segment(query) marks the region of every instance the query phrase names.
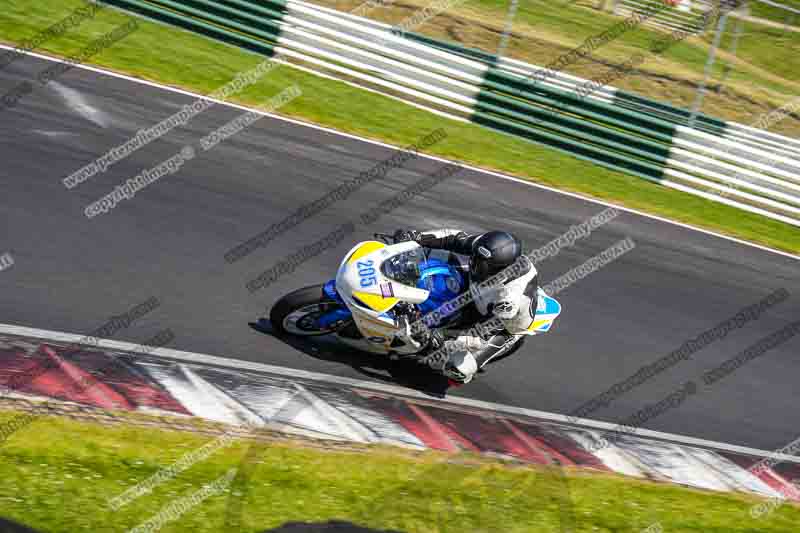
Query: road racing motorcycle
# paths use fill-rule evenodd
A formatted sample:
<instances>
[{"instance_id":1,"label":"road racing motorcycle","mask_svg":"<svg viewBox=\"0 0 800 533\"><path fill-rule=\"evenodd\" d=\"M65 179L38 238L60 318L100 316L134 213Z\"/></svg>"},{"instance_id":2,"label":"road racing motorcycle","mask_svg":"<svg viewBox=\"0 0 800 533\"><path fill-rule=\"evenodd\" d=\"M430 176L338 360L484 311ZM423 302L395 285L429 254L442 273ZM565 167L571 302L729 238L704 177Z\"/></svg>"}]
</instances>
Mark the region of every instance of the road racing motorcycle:
<instances>
[{"instance_id":1,"label":"road racing motorcycle","mask_svg":"<svg viewBox=\"0 0 800 533\"><path fill-rule=\"evenodd\" d=\"M441 312L442 306L467 291L469 266L464 258L449 252L424 248L414 241L396 242L389 234L375 233L375 240L357 243L345 256L335 278L323 284L306 287L285 295L274 304L270 312L270 322L277 333L301 336L335 335L340 342L363 351L397 358L417 355L421 345L410 342L412 326L409 316L414 316L418 320L437 308L441 317L430 327L439 328L448 336L457 336L463 309L453 309L449 314ZM539 288L534 318L528 330L515 336L514 341L506 344L505 354L527 335L534 335L548 331L561 310L560 304Z\"/></svg>"}]
</instances>

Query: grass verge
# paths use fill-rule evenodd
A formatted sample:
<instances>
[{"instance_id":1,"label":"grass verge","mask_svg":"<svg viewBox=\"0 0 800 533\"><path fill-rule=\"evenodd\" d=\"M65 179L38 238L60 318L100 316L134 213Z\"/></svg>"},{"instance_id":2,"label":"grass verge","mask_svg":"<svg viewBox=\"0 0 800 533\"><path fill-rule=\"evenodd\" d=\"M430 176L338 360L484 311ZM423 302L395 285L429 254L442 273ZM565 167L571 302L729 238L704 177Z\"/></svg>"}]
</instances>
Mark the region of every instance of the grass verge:
<instances>
[{"instance_id":1,"label":"grass verge","mask_svg":"<svg viewBox=\"0 0 800 533\"><path fill-rule=\"evenodd\" d=\"M246 486L234 484L218 494L214 494L161 529L164 533L225 531L226 517L236 499L243 498L237 520L245 531L264 531L291 521L321 522L338 519L377 529L393 529L406 532L559 532L565 511L574 516L574 532L610 533L638 532L656 523L669 533L688 532L719 533L773 533L793 531L800 518L800 508L786 503L761 519L750 518L749 509L760 500L746 495L704 492L663 484L586 471L567 470L565 479L543 468L516 465L490 458L367 446L360 450L338 450L334 444L324 449L295 440L262 443ZM102 424L56 416L45 416L11 436L0 449L0 516L49 532L96 531L125 531L146 521L181 498L188 497L242 464L251 442L238 440L116 511L109 510L108 501L209 442L211 437L161 428ZM0 425L21 413L0 410ZM566 479L570 502L557 501Z\"/></svg>"},{"instance_id":2,"label":"grass verge","mask_svg":"<svg viewBox=\"0 0 800 533\"><path fill-rule=\"evenodd\" d=\"M758 116L788 102L800 92L800 34L752 23L744 23L736 57L730 54L734 23L730 22L713 71L713 75L703 105L703 111L711 115L748 124L755 122ZM704 38L688 38L659 55L649 54L650 43L663 38L663 32L642 23L595 50L588 56L565 67L563 71L589 79L598 78L638 53L645 51L645 60L637 69L612 83L616 87L683 107L691 107L698 85L702 79L714 31L708 32ZM596 9L597 0L579 0L572 2L554 2L550 0L528 0L519 4L506 55L538 65L547 65L583 42L622 22L623 18ZM497 50L508 10L508 0L470 0L458 4L414 29L428 36L492 52ZM367 16L396 25L430 4L432 0L396 0L386 7L372 9ZM800 138L800 116L794 116L774 125L773 130ZM362 0L313 0L317 3L345 11L361 4ZM727 66L731 68L721 88L718 83Z\"/></svg>"},{"instance_id":3,"label":"grass verge","mask_svg":"<svg viewBox=\"0 0 800 533\"><path fill-rule=\"evenodd\" d=\"M279 67L234 98L239 103L256 105L295 82L304 94L280 109L280 113L340 130L399 145L408 145L436 128L445 128L449 137L429 149L433 154L512 174L543 184L609 201L794 253L800 252L800 230L792 226L672 190L626 175L608 170L547 148L477 126L445 119L385 97L288 67ZM251 69L262 60L257 56L181 30L141 20L137 31L91 58L93 64L147 79L208 94L233 78L235 74ZM0 12L0 39L14 43L23 42L83 4L78 0L34 0L25 4L13 3ZM90 42L124 23L128 15L109 9L62 36L44 44L41 50L63 56L75 54Z\"/></svg>"},{"instance_id":4,"label":"grass verge","mask_svg":"<svg viewBox=\"0 0 800 533\"><path fill-rule=\"evenodd\" d=\"M750 2L750 11L752 16L766 19L775 22L791 26L800 26L800 15L779 7L759 2ZM800 2L797 0L782 0L779 4L795 10L800 10Z\"/></svg>"}]
</instances>

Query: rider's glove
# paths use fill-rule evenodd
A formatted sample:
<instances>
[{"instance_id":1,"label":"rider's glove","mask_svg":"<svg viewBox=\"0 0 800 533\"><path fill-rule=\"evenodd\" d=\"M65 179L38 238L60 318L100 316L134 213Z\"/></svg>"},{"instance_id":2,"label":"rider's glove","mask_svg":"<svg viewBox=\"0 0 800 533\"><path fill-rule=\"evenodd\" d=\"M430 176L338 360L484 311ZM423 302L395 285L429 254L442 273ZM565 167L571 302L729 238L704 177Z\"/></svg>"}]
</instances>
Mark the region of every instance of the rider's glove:
<instances>
[{"instance_id":1,"label":"rider's glove","mask_svg":"<svg viewBox=\"0 0 800 533\"><path fill-rule=\"evenodd\" d=\"M418 241L420 234L418 231L412 230L406 230L398 229L393 235L394 242L397 243L409 241Z\"/></svg>"},{"instance_id":2,"label":"rider's glove","mask_svg":"<svg viewBox=\"0 0 800 533\"><path fill-rule=\"evenodd\" d=\"M403 322L408 326L417 322L421 315L420 311L412 304L405 302L400 302L396 304L392 310L398 322ZM416 339L416 336L412 332L411 337ZM426 327L422 331L424 334ZM408 329L412 330L415 328L410 328ZM419 331L414 333L420 333Z\"/></svg>"},{"instance_id":3,"label":"rider's glove","mask_svg":"<svg viewBox=\"0 0 800 533\"><path fill-rule=\"evenodd\" d=\"M428 343L430 338L430 330L425 326L421 319L421 313L415 306L406 302L398 302L391 311L394 313L396 327L400 329L400 335L403 340L420 350L424 348Z\"/></svg>"},{"instance_id":4,"label":"rider's glove","mask_svg":"<svg viewBox=\"0 0 800 533\"><path fill-rule=\"evenodd\" d=\"M429 330L430 332L428 346L429 351L434 351L439 350L443 346L445 342L445 338L441 331L437 330Z\"/></svg>"},{"instance_id":5,"label":"rider's glove","mask_svg":"<svg viewBox=\"0 0 800 533\"><path fill-rule=\"evenodd\" d=\"M413 317L417 312L413 304L406 302L398 302L392 310L396 316L400 317L401 316L409 317Z\"/></svg>"}]
</instances>

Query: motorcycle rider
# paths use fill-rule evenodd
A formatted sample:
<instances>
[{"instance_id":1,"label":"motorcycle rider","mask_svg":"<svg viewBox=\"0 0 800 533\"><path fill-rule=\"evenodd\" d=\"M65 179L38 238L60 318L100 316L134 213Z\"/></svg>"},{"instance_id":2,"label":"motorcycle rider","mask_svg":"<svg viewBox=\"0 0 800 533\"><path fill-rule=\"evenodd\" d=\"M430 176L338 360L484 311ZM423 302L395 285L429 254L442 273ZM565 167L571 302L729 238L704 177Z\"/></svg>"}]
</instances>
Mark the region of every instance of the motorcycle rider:
<instances>
[{"instance_id":1,"label":"motorcycle rider","mask_svg":"<svg viewBox=\"0 0 800 533\"><path fill-rule=\"evenodd\" d=\"M422 340L425 346L417 355L418 359L459 383L468 383L480 369L493 359L509 351L519 341L515 334L525 331L533 321L538 301L538 273L530 259L522 253L522 242L513 235L503 230L472 234L457 230L444 229L419 233L413 230L397 230L394 235L396 242L412 240L426 248L443 250L469 257L468 289L473 299L460 310L455 337L447 338L441 329L425 329L414 336L418 341Z\"/></svg>"}]
</instances>

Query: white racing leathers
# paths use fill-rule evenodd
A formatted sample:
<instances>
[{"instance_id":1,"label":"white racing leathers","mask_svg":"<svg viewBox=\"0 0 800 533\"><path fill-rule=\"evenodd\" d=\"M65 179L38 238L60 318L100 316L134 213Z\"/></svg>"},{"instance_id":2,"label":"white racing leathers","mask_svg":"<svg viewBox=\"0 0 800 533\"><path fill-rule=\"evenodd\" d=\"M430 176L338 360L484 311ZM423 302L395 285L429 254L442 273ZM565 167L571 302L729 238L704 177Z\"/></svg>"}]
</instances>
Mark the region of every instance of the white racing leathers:
<instances>
[{"instance_id":1,"label":"white racing leathers","mask_svg":"<svg viewBox=\"0 0 800 533\"><path fill-rule=\"evenodd\" d=\"M524 254L511 267L481 283L470 282L469 289L473 299L460 310L461 316L454 327L442 329L446 339L442 346L421 357L422 361L454 380L465 383L469 382L480 369L490 361L506 354L523 338L523 334L533 322L537 306L538 273L532 262ZM424 233L424 246L446 250L463 255L469 251L468 247L479 235L470 235L452 229Z\"/></svg>"}]
</instances>

